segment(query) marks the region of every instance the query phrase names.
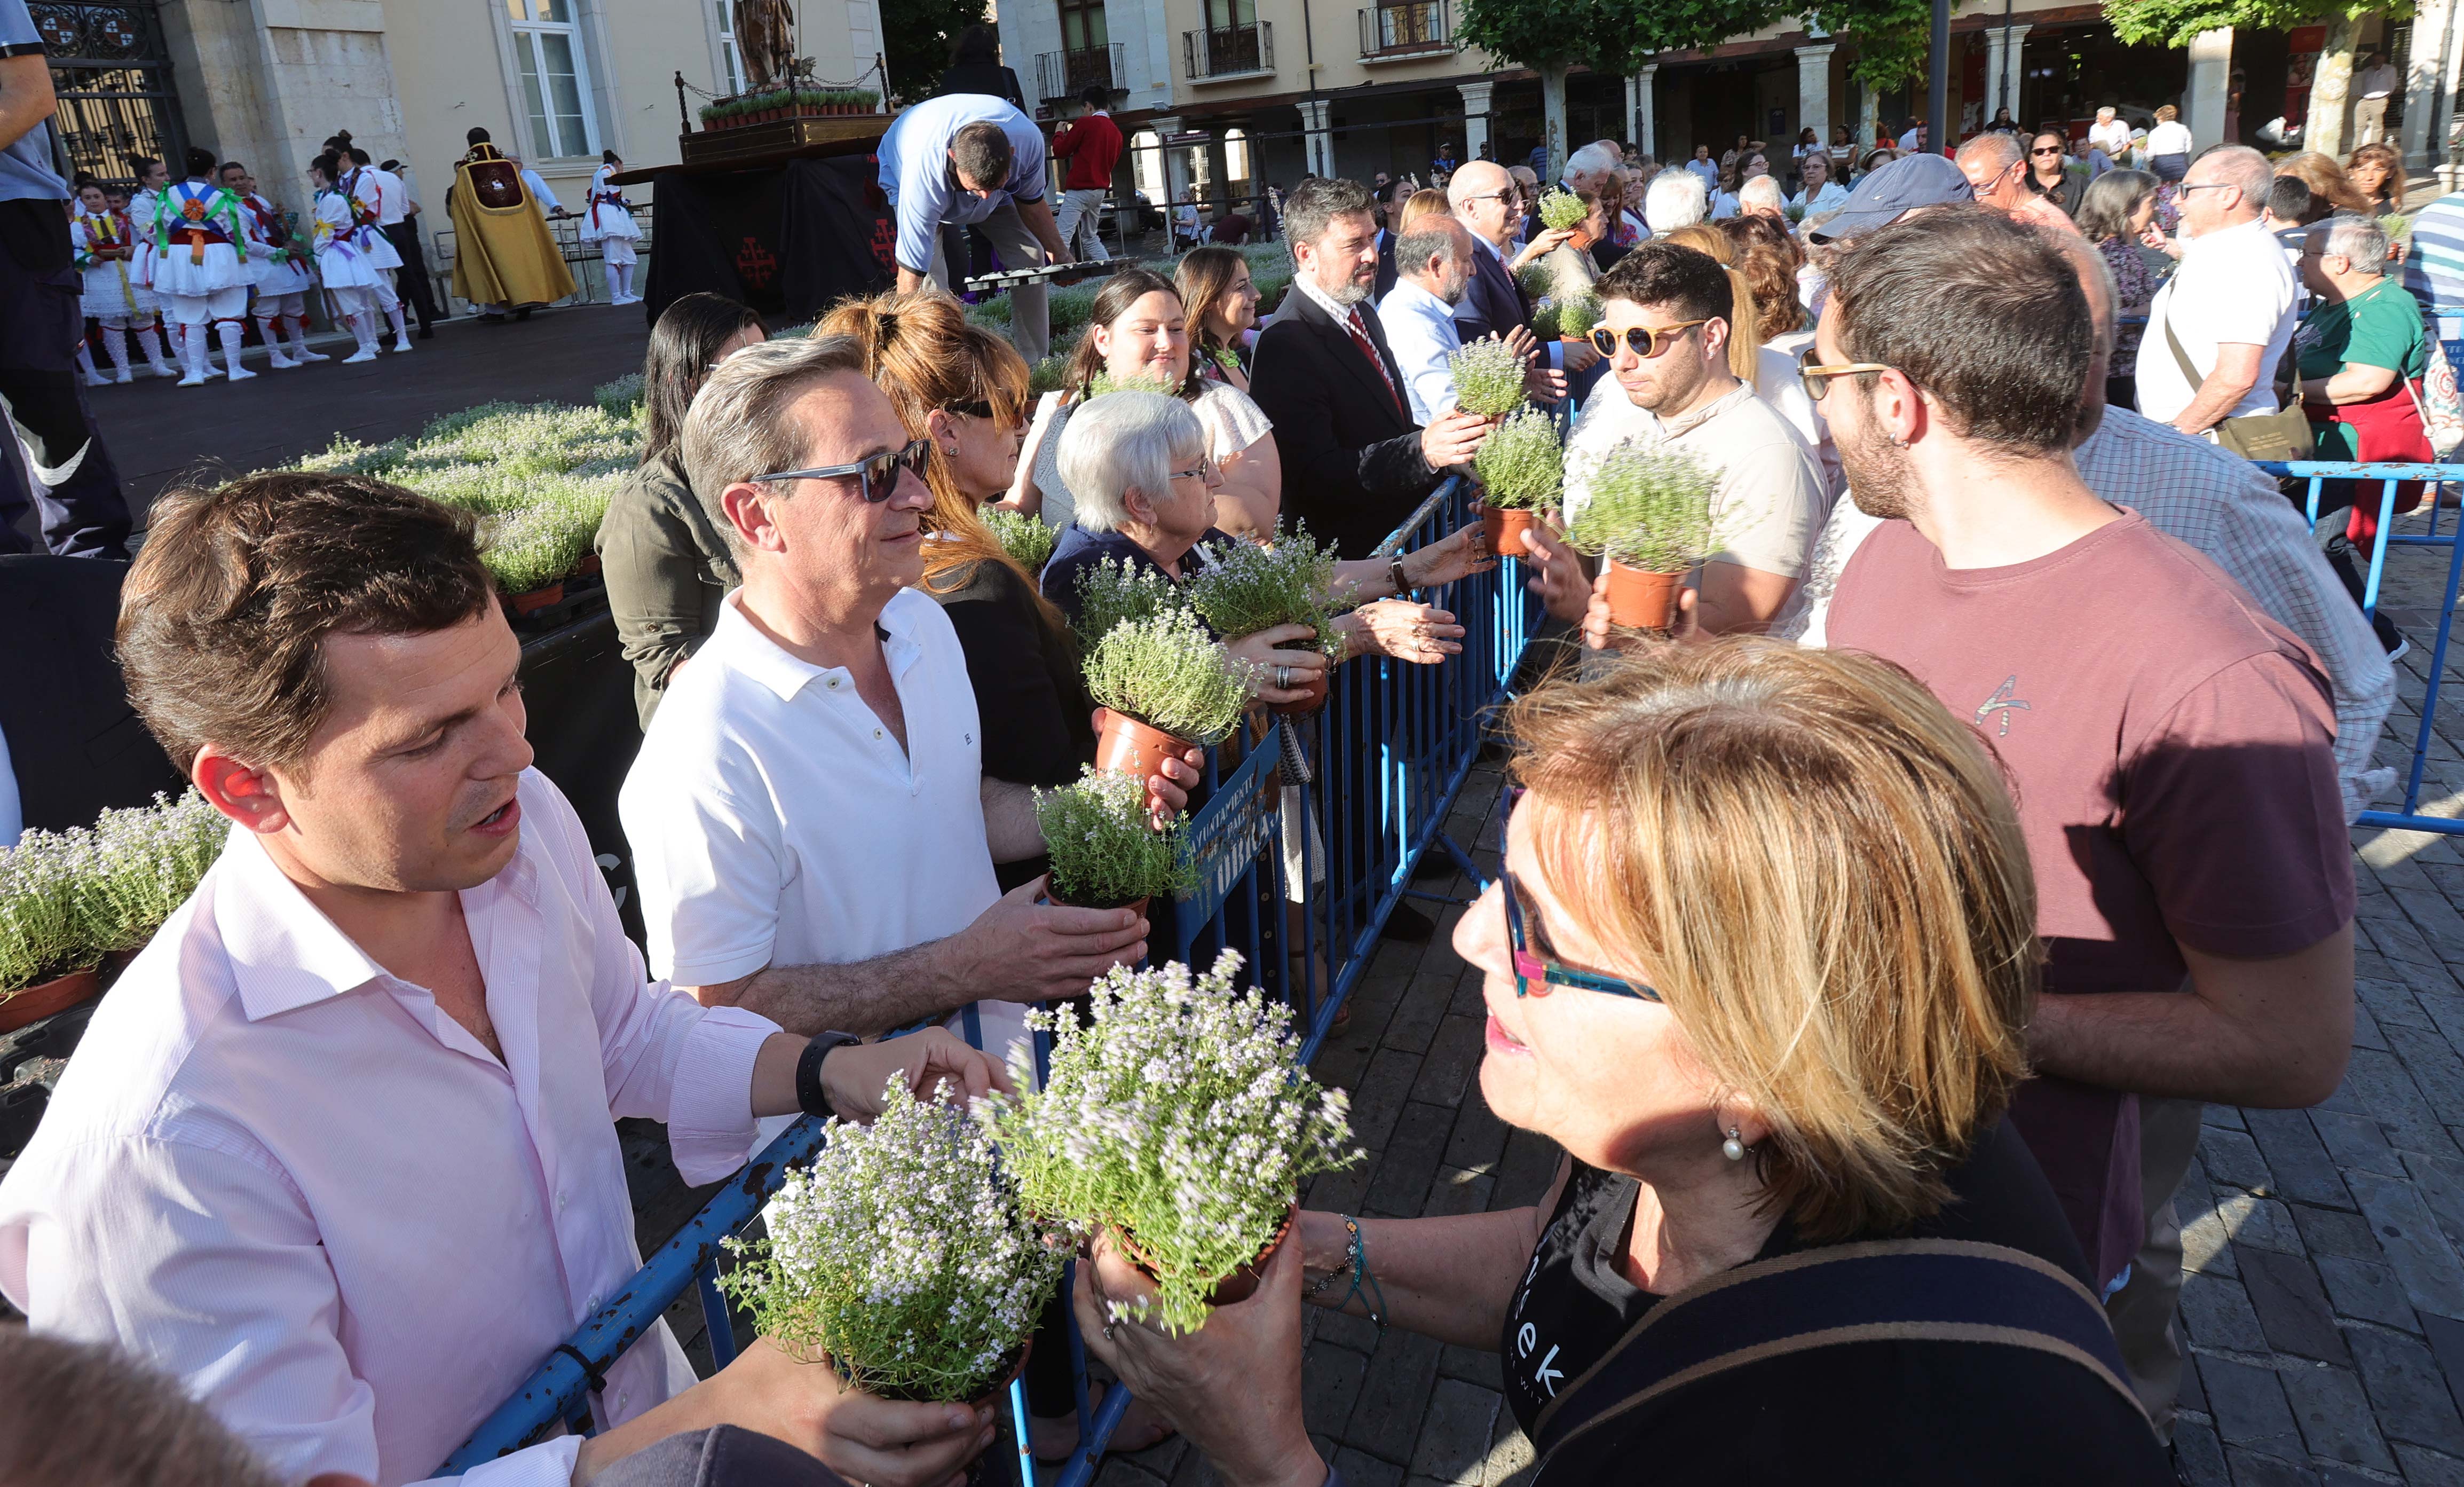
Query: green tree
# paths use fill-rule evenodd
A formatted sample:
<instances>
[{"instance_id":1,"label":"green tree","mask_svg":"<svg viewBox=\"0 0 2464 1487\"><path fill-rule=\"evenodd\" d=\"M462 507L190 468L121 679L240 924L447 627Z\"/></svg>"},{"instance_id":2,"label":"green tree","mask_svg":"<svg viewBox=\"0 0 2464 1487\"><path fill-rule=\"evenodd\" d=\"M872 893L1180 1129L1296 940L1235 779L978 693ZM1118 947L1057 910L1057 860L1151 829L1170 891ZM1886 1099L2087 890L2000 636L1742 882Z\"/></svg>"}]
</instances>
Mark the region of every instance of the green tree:
<instances>
[{"instance_id":1,"label":"green tree","mask_svg":"<svg viewBox=\"0 0 2464 1487\"><path fill-rule=\"evenodd\" d=\"M959 33L968 26L988 20L989 0L879 0L884 34L884 59L891 91L912 102L935 95ZM1015 70L1019 59L1003 58ZM859 67L868 63L870 58L859 58Z\"/></svg>"},{"instance_id":2,"label":"green tree","mask_svg":"<svg viewBox=\"0 0 2464 1487\"><path fill-rule=\"evenodd\" d=\"M2363 16L2382 8L2395 20L2411 16L2410 3L2388 6L2335 0L2104 0L2103 11L2116 35L2124 42L2183 47L2203 33L2223 28L2283 31L2323 23L2328 32L2315 70L2302 143L2304 147L2338 156L2343 152L2349 81Z\"/></svg>"},{"instance_id":3,"label":"green tree","mask_svg":"<svg viewBox=\"0 0 2464 1487\"><path fill-rule=\"evenodd\" d=\"M1846 68L1850 77L1871 94L1885 93L1924 77L1927 66L1931 23L1931 0L1833 0L1809 14L1825 31L1853 44L1854 54Z\"/></svg>"},{"instance_id":4,"label":"green tree","mask_svg":"<svg viewBox=\"0 0 2464 1487\"><path fill-rule=\"evenodd\" d=\"M1570 67L1580 63L1608 76L1629 75L1653 52L1712 46L1730 37L1749 33L1793 10L1785 0L1463 0L1461 38L1507 63L1530 68L1540 76L1550 181L1561 175L1568 151L1564 82Z\"/></svg>"}]
</instances>

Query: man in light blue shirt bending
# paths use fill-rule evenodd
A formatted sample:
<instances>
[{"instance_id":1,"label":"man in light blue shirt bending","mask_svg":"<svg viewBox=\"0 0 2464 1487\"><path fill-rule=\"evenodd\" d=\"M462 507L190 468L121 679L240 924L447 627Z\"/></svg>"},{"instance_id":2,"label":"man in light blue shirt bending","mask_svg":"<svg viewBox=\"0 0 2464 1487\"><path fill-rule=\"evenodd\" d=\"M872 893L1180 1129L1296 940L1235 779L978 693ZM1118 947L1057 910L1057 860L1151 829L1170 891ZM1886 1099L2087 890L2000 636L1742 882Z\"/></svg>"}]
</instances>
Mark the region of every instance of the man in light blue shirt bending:
<instances>
[{"instance_id":1,"label":"man in light blue shirt bending","mask_svg":"<svg viewBox=\"0 0 2464 1487\"><path fill-rule=\"evenodd\" d=\"M1036 124L1008 101L989 95L951 93L902 111L880 142L878 181L895 213L898 290L911 293L928 280L947 291L952 286L940 231L943 224L979 226L1008 270L1073 260L1063 243L1046 196L1045 143ZM1040 282L1012 289L1011 338L1030 365L1043 360L1049 348L1046 286Z\"/></svg>"}]
</instances>

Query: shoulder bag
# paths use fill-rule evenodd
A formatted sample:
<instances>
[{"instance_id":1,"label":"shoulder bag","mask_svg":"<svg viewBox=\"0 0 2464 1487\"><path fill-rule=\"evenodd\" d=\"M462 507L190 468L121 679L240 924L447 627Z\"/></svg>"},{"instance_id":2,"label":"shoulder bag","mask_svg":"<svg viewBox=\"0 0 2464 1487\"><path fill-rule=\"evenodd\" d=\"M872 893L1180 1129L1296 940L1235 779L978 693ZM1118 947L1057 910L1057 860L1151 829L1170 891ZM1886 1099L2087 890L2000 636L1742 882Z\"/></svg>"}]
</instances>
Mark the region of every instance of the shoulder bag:
<instances>
[{"instance_id":1,"label":"shoulder bag","mask_svg":"<svg viewBox=\"0 0 2464 1487\"><path fill-rule=\"evenodd\" d=\"M2314 436L2298 396L2289 407L2271 413L2228 417L2212 427L2219 445L2251 460L2289 461L2308 459L2314 451ZM2194 393L2206 379L2187 354L2171 325L2168 313L2164 330L2168 346ZM2294 357L2293 347L2288 344L2284 358Z\"/></svg>"},{"instance_id":2,"label":"shoulder bag","mask_svg":"<svg viewBox=\"0 0 2464 1487\"><path fill-rule=\"evenodd\" d=\"M1564 1446L1676 1390L1767 1359L1825 1347L1873 1341L1935 1341L1991 1344L2053 1354L2090 1371L2143 1414L2101 1304L2078 1278L2048 1261L2009 1247L1969 1240L1907 1239L1834 1246L1752 1263L1722 1273L1660 1302L1598 1362L1568 1385L1539 1414L1533 1433L1540 1459L1535 1487L1558 1487L1550 1466Z\"/></svg>"}]
</instances>

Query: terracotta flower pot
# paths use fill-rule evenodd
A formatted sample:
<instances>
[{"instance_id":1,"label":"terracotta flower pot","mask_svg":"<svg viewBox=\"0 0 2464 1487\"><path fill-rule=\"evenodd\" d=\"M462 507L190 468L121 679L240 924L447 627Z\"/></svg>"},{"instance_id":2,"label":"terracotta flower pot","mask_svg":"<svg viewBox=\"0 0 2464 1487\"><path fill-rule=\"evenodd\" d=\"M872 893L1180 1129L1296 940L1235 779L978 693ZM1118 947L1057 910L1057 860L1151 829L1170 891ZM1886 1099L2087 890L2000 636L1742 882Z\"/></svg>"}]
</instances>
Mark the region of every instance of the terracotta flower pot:
<instances>
[{"instance_id":1,"label":"terracotta flower pot","mask_svg":"<svg viewBox=\"0 0 2464 1487\"><path fill-rule=\"evenodd\" d=\"M561 602L563 596L563 584L560 581L523 594L509 596L507 602L517 615L527 615L537 610Z\"/></svg>"},{"instance_id":2,"label":"terracotta flower pot","mask_svg":"<svg viewBox=\"0 0 2464 1487\"><path fill-rule=\"evenodd\" d=\"M1578 227L1573 230L1573 234L1568 240L1568 246L1577 250L1586 250L1598 239L1586 228Z\"/></svg>"},{"instance_id":3,"label":"terracotta flower pot","mask_svg":"<svg viewBox=\"0 0 2464 1487\"><path fill-rule=\"evenodd\" d=\"M0 1000L0 1032L14 1032L36 1020L73 1007L99 993L98 971L92 967L75 971L21 989Z\"/></svg>"},{"instance_id":4,"label":"terracotta flower pot","mask_svg":"<svg viewBox=\"0 0 2464 1487\"><path fill-rule=\"evenodd\" d=\"M1045 900L1057 905L1100 909L1129 908L1143 919L1152 900L1151 897L1143 897L1130 902L1120 904L1086 903L1063 894L1055 883L1048 879Z\"/></svg>"},{"instance_id":5,"label":"terracotta flower pot","mask_svg":"<svg viewBox=\"0 0 2464 1487\"><path fill-rule=\"evenodd\" d=\"M1525 537L1535 522L1535 514L1528 509L1492 507L1485 502L1479 507L1485 542L1490 553L1496 556L1526 556L1530 551Z\"/></svg>"},{"instance_id":6,"label":"terracotta flower pot","mask_svg":"<svg viewBox=\"0 0 2464 1487\"><path fill-rule=\"evenodd\" d=\"M1098 1276L1106 1296L1126 1301L1140 1296L1152 1297L1157 1293L1155 1272L1133 1235L1119 1229L1110 1230L1110 1249L1097 1254ZM1278 1249L1295 1232L1297 1209L1288 1210L1285 1218L1255 1257L1217 1282L1205 1298L1210 1306L1227 1306L1248 1299L1261 1285L1264 1271Z\"/></svg>"},{"instance_id":7,"label":"terracotta flower pot","mask_svg":"<svg viewBox=\"0 0 2464 1487\"><path fill-rule=\"evenodd\" d=\"M1276 716L1296 717L1312 714L1325 704L1330 689L1328 674L1320 672L1311 678L1305 697L1295 701L1265 704L1267 712Z\"/></svg>"},{"instance_id":8,"label":"terracotta flower pot","mask_svg":"<svg viewBox=\"0 0 2464 1487\"><path fill-rule=\"evenodd\" d=\"M584 575L596 575L602 571L603 566L602 556L595 551L584 553L578 564L578 572Z\"/></svg>"},{"instance_id":9,"label":"terracotta flower pot","mask_svg":"<svg viewBox=\"0 0 2464 1487\"><path fill-rule=\"evenodd\" d=\"M1193 746L1191 743L1155 728L1124 713L1106 708L1098 727L1097 768L1125 773L1143 780L1159 773L1162 763Z\"/></svg>"},{"instance_id":10,"label":"terracotta flower pot","mask_svg":"<svg viewBox=\"0 0 2464 1487\"><path fill-rule=\"evenodd\" d=\"M1684 578L1683 571L1661 573L1633 568L1613 558L1608 563L1609 581L1607 590L1612 623L1630 628L1664 630L1673 625L1677 612L1677 598Z\"/></svg>"}]
</instances>

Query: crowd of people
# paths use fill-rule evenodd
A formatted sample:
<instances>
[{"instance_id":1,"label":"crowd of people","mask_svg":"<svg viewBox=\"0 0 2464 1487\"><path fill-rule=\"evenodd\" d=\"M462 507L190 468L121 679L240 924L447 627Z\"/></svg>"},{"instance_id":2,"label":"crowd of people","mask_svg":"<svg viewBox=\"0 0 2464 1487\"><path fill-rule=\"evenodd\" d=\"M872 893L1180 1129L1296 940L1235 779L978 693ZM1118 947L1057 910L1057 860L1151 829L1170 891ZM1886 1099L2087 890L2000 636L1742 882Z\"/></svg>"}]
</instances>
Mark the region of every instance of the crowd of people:
<instances>
[{"instance_id":1,"label":"crowd of people","mask_svg":"<svg viewBox=\"0 0 2464 1487\"><path fill-rule=\"evenodd\" d=\"M1025 1011L1165 943L1153 910L1054 903L1032 795L1093 764L1101 720L1079 666L1080 578L1102 564L1177 584L1301 527L1334 550L1329 624L1221 635L1261 708L1307 702L1346 664L1459 665L1451 588L1495 564L1474 524L1387 553L1378 544L1475 459L1497 420L1458 407L1454 354L1490 337L1515 351L1532 402L1569 405L1563 509L1536 526L1521 571L1570 657L1498 720L1508 773L1498 872L1453 931L1485 1001L1485 1101L1565 1153L1537 1205L1410 1221L1307 1210L1252 1296L1183 1337L1109 1319L1096 1264L1060 1307L1139 1402L1116 1447L1181 1432L1235 1483L1335 1484L1300 1408L1301 1308L1320 1305L1499 1355L1508 1402L1551 1483L1612 1480L1644 1460L1683 1480L2160 1482L2182 1373L2180 1187L2209 1103L2299 1109L2334 1092L2352 1044L2355 885L2346 825L2387 781L2372 762L2405 637L2366 622L2353 559L2371 512L2329 544L2252 460L2298 433L2327 457L2429 458L2421 273L2464 276L2464 205L2390 277L2386 160L2285 162L2174 132L1984 130L1948 155L1804 136L1784 159L1749 138L1659 172L1594 141L1547 183L1531 167L1449 160L1441 187L1305 179L1279 205L1295 277L1272 308L1227 246L1111 275L1052 393L1029 388L1047 337L1041 289L1017 291L1008 339L966 320L941 228L975 224L1026 262L1079 251L1090 201L1044 202L1045 139L1009 101L964 93L906 110L881 148L881 183L899 210L898 285L777 339L744 306L698 294L666 307L644 365L646 448L598 540L645 737L619 801L648 950L629 942L573 807L530 763L519 654L465 513L359 475L265 474L163 497L122 595L117 648L138 715L234 830L221 859L107 997L0 1197L0 1286L35 1336L0 1339L0 1411L21 1377L97 1399L187 1394L143 1416L230 1480L420 1481L639 1267L615 1118L662 1120L686 1182L729 1175L786 1116L871 1117L890 1079L992 1089ZM661 1322L589 1383L599 1434L556 1436L473 1470L473 1482L791 1479L742 1433L771 1436L871 1487L952 1482L995 1438L989 1409L871 1398L764 1341L699 1381ZM1565 540L1615 450L1681 450L1710 471L1713 543L1665 633L1614 625L1604 573ZM201 154L155 198L152 250L130 255L191 369L210 326L297 291L213 274L278 252L245 170ZM319 158L314 245L382 258L385 191L346 147ZM1067 1454L1080 1432L1065 1344L1027 1364L1035 1449ZM1057 528L1051 559L1029 570L991 534L992 507ZM1156 820L1200 795L1196 749L1142 780ZM1598 311L1586 336L1543 336L1544 312L1579 294ZM1584 202L1576 227L1535 221L1545 186ZM482 188L519 169L490 150L462 174ZM1084 122L1065 158L1119 148ZM136 1429L89 1450L167 1450ZM1389 934L1435 932L1406 905Z\"/></svg>"}]
</instances>

